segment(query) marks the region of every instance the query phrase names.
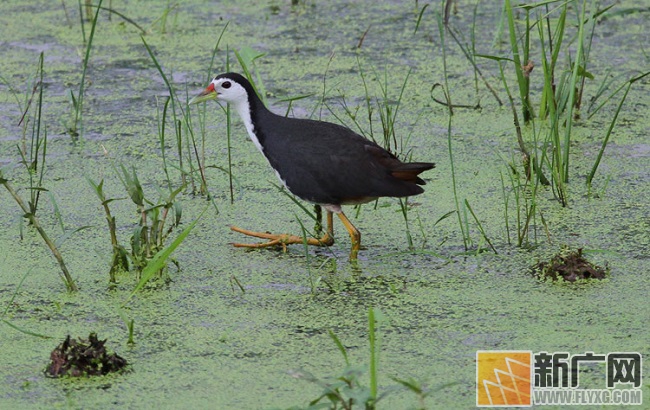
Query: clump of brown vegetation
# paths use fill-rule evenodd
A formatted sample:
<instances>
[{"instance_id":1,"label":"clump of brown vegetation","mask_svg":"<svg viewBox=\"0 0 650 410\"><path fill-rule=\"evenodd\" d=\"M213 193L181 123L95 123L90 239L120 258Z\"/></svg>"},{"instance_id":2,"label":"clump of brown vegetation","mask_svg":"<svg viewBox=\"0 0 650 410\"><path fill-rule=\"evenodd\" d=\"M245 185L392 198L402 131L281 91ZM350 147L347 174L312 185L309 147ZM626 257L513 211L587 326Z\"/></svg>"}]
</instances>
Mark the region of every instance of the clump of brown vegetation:
<instances>
[{"instance_id":1,"label":"clump of brown vegetation","mask_svg":"<svg viewBox=\"0 0 650 410\"><path fill-rule=\"evenodd\" d=\"M564 248L548 262L543 261L533 266L533 274L540 279L556 281L561 278L565 281L572 282L582 279L605 279L607 272L607 268L603 268L592 263L585 259L582 254L582 249L572 250Z\"/></svg>"},{"instance_id":2,"label":"clump of brown vegetation","mask_svg":"<svg viewBox=\"0 0 650 410\"><path fill-rule=\"evenodd\" d=\"M99 340L95 333L90 333L88 340L80 339L71 339L69 334L64 341L51 352L51 361L45 370L46 375L53 377L59 377L67 375L73 377L103 375L121 370L127 365L127 361L123 358L114 353L109 354L105 347L106 340Z\"/></svg>"}]
</instances>

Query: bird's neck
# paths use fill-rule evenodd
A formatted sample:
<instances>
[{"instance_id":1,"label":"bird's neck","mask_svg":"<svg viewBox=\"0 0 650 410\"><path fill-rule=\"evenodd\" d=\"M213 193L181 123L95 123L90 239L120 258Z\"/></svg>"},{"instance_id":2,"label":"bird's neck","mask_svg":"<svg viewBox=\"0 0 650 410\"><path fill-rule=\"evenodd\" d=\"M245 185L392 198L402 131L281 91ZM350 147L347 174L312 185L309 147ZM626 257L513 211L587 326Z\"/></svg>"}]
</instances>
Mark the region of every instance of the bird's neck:
<instances>
[{"instance_id":1,"label":"bird's neck","mask_svg":"<svg viewBox=\"0 0 650 410\"><path fill-rule=\"evenodd\" d=\"M260 120L270 113L256 94L251 96L247 96L238 101L234 102L233 105L245 126L249 136L257 148L264 154L263 142L264 142L263 136L260 130Z\"/></svg>"}]
</instances>

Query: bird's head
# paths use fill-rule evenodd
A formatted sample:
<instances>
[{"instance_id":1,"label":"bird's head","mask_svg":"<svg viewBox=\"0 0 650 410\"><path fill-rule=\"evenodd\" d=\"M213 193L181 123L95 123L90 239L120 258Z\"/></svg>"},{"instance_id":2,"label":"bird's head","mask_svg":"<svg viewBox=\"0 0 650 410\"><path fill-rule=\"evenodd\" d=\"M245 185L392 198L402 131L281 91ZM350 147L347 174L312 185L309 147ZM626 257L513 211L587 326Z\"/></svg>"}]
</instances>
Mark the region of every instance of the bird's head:
<instances>
[{"instance_id":1,"label":"bird's head","mask_svg":"<svg viewBox=\"0 0 650 410\"><path fill-rule=\"evenodd\" d=\"M214 78L206 88L205 90L190 100L188 104L194 104L214 99L236 104L243 101L247 100L248 94L244 84L249 84L245 78L238 74L232 73L222 74Z\"/></svg>"}]
</instances>

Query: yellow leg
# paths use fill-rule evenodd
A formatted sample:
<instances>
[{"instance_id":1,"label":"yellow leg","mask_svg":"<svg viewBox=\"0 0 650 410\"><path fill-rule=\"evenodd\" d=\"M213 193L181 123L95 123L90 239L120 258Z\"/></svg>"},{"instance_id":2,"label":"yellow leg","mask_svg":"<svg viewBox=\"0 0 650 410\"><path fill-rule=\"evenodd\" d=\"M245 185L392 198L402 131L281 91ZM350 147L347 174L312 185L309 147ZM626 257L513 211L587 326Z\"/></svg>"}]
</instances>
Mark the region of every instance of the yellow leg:
<instances>
[{"instance_id":1,"label":"yellow leg","mask_svg":"<svg viewBox=\"0 0 650 410\"><path fill-rule=\"evenodd\" d=\"M361 235L359 231L351 222L345 215L342 211L338 215L340 219L346 228L350 236L352 244L350 255L350 260L356 260L360 247L361 239Z\"/></svg>"},{"instance_id":2,"label":"yellow leg","mask_svg":"<svg viewBox=\"0 0 650 410\"><path fill-rule=\"evenodd\" d=\"M333 214L331 211L327 211L327 230L323 237L328 237L330 241L327 246L331 246L334 242L333 218Z\"/></svg>"},{"instance_id":3,"label":"yellow leg","mask_svg":"<svg viewBox=\"0 0 650 410\"><path fill-rule=\"evenodd\" d=\"M230 230L246 235L270 240L266 242L253 244L241 243L233 243L233 246L237 247L258 248L271 247L269 246L281 245L286 253L286 246L292 244L301 244L305 242L302 236L287 234L274 234L262 232L251 231L234 226L230 226ZM328 211L327 216L327 230L321 238L307 238L307 244L314 246L330 246L334 243L333 232L333 221L332 212Z\"/></svg>"}]
</instances>

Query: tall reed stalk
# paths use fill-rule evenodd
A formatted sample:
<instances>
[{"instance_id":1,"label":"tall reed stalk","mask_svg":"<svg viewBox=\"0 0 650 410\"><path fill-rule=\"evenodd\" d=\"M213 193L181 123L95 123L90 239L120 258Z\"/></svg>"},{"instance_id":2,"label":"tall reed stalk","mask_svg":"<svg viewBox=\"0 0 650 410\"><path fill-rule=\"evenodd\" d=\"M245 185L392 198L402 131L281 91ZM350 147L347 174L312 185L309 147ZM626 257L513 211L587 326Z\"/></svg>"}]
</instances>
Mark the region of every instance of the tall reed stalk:
<instances>
[{"instance_id":1,"label":"tall reed stalk","mask_svg":"<svg viewBox=\"0 0 650 410\"><path fill-rule=\"evenodd\" d=\"M458 192L452 144L452 132L453 106L449 90L446 44L445 39L446 24L447 18L443 17L447 14L436 13L440 39L441 39L440 46L443 64L443 72L444 84L437 84L442 88L448 112L447 131L447 145L450 162L450 168L454 201L455 209L459 227L462 237L465 251L470 248L471 239L469 233L469 229L467 224L463 217L466 213L464 207L461 211L461 203Z\"/></svg>"},{"instance_id":2,"label":"tall reed stalk","mask_svg":"<svg viewBox=\"0 0 650 410\"><path fill-rule=\"evenodd\" d=\"M588 70L589 57L599 17L605 14L613 5L602 8L596 3L585 0L547 1L528 3L513 6L510 0L504 0L504 16L507 21L511 58L477 54L476 56L490 58L498 62L503 83L513 108L513 115L520 149L524 155L524 165L527 177L536 177L543 184L550 183L555 197L562 206L568 206L571 163L572 134L581 117L580 113L586 82L595 78ZM516 76L524 128L520 126L515 103L510 93L505 72L502 65L502 61L512 61ZM534 117L530 83L534 67L533 60L539 61L541 68L541 91L538 117ZM599 162L620 109L620 105L607 133L594 168ZM533 56L534 36L539 43L539 55ZM519 10L523 12L523 18L517 22L514 13ZM575 10L575 21L570 21L570 10ZM596 96L601 96L605 90L601 87ZM587 179L588 185L594 175L590 175ZM545 177L545 173L550 173L550 180ZM561 56L566 60L563 65Z\"/></svg>"},{"instance_id":3,"label":"tall reed stalk","mask_svg":"<svg viewBox=\"0 0 650 410\"><path fill-rule=\"evenodd\" d=\"M43 184L46 167L47 139L47 129L42 123L44 63L44 53L40 52L39 58L37 76L34 87L28 100L21 122L26 129L31 121L31 137L29 147L18 148L21 158L29 177L29 184L30 198L26 203L14 188L9 179L5 177L3 170L0 167L0 182L16 202L22 211L24 216L37 231L48 247L57 261L61 270L61 276L68 291L72 292L78 289L71 275L55 242L51 240L36 216L41 192L47 191ZM32 119L29 113L35 94L36 96L36 107Z\"/></svg>"},{"instance_id":4,"label":"tall reed stalk","mask_svg":"<svg viewBox=\"0 0 650 410\"><path fill-rule=\"evenodd\" d=\"M86 74L88 69L88 65L94 37L99 13L103 0L99 0L99 2L94 17L92 21L91 30L87 43L86 43L83 19L81 21L82 31L86 48L82 66L82 74L78 92L76 97L71 90L70 92L74 113L73 123L69 126L68 133L74 138L83 138L83 108L86 78ZM90 8L88 9L91 15Z\"/></svg>"}]
</instances>

